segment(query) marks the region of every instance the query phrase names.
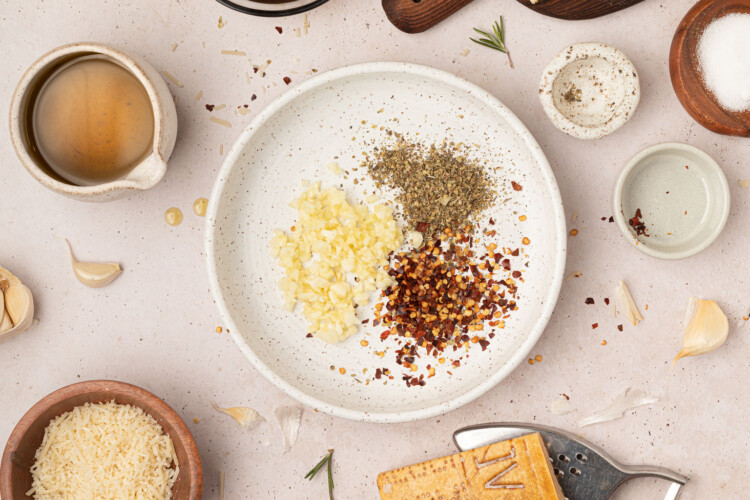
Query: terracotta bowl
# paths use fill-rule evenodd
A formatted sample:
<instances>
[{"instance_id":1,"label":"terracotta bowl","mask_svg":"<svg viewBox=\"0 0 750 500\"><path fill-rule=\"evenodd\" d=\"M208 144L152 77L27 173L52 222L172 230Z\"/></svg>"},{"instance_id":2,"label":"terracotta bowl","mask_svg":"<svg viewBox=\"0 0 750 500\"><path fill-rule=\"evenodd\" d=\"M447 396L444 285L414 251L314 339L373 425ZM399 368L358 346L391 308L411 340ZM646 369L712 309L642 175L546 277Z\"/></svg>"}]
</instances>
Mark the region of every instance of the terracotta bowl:
<instances>
[{"instance_id":1,"label":"terracotta bowl","mask_svg":"<svg viewBox=\"0 0 750 500\"><path fill-rule=\"evenodd\" d=\"M41 444L45 430L51 419L86 403L99 403L113 400L117 403L136 406L153 416L172 440L179 463L180 472L173 487L173 500L200 500L202 496L202 467L196 444L188 429L177 413L157 396L136 386L122 382L103 380L81 382L64 387L44 397L25 414L12 432L4 450L0 464L0 497L4 500L18 500L32 498L25 495L32 483L30 468L34 462L35 453Z\"/></svg>"},{"instance_id":2,"label":"terracotta bowl","mask_svg":"<svg viewBox=\"0 0 750 500\"><path fill-rule=\"evenodd\" d=\"M706 87L700 72L697 56L697 45L703 30L715 19L734 13L743 13L750 14L750 0L700 0L688 12L679 25L673 39L669 59L670 75L675 92L682 105L693 118L704 127L721 134L750 137L750 111L738 112L729 111L721 107L714 96Z\"/></svg>"}]
</instances>

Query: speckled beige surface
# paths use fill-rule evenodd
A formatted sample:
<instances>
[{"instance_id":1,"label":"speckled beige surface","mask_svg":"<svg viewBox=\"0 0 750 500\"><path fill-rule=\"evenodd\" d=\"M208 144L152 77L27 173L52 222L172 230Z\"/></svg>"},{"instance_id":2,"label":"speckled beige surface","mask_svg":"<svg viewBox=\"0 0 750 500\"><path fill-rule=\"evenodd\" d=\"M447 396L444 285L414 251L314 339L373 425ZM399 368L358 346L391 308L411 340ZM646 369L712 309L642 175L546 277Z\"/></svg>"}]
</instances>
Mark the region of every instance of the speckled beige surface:
<instances>
[{"instance_id":1,"label":"speckled beige surface","mask_svg":"<svg viewBox=\"0 0 750 500\"><path fill-rule=\"evenodd\" d=\"M104 205L83 204L48 192L28 175L12 153L7 131L0 133L0 264L16 273L35 293L39 326L0 347L0 440L3 444L18 419L40 397L68 383L97 377L130 381L160 395L182 415L196 438L205 465L205 498L218 499L219 470L226 473L226 498L321 499L327 494L323 477L310 483L302 478L327 448L335 448L336 499L377 499L376 473L453 452L450 434L459 426L494 420L534 421L573 430L577 419L603 406L628 386L644 388L665 402L640 408L621 420L582 429L581 434L627 462L662 465L691 476L684 499L743 498L750 466L745 459L750 439L744 424L750 397L743 381L749 376L747 327L735 327L750 305L746 245L747 191L738 188L737 179L750 176L745 164L750 142L711 134L692 121L673 95L666 62L672 33L691 2L650 0L604 19L572 23L543 18L513 1L478 0L438 27L422 35L405 35L390 27L376 0L334 0L309 15L309 35L298 39L294 32L303 19L261 20L238 15L210 1L34 2L11 0L0 3L0 44L4 71L0 81L0 116L6 116L11 91L27 66L48 49L76 40L97 40L118 45L145 56L155 66L176 76L185 87L169 86L179 98L180 133L165 181L149 192ZM210 296L203 255L203 220L191 214L192 200L207 194L225 151L256 111L285 90L285 75L296 85L312 67L321 70L369 60L404 60L450 71L490 90L521 118L544 148L560 184L568 221L580 234L570 239L567 275L580 270L584 275L564 283L558 307L534 353L543 355L543 363L522 366L497 388L462 409L422 422L392 425L362 424L334 418L305 409L298 443L282 457L279 431L272 414L276 405L293 403L252 369L228 336L214 332L219 318ZM641 148L659 141L688 141L718 160L730 181L733 203L727 228L710 248L689 260L664 263L641 254L608 222L611 188L620 167ZM597 40L620 48L631 58L641 77L642 100L633 118L612 136L583 144L555 129L540 107L536 91L541 70L560 49L572 42ZM684 310L691 293L718 300L730 318L731 334L722 349L704 357L683 359L671 374L668 365L679 348ZM79 258L121 260L125 272L110 288L87 290L73 278L59 234L69 238ZM649 306L638 329L627 325L621 334L603 301L618 279L626 279L638 304ZM504 56L470 43L471 27L486 25L501 12L506 17L507 39L516 67L511 71ZM223 406L255 406L270 422L249 433L210 408L209 400ZM664 488L654 480L642 480L622 488L617 499L662 499ZM245 51L254 62L272 61L264 79L253 73L247 57L220 55L221 49ZM577 413L553 416L548 406L562 393L569 394ZM182 207L186 219L177 229L165 225L162 212L172 205ZM212 115L231 121L230 129L210 122L205 103L228 105ZM246 104L251 113L235 116L229 109ZM595 297L596 305L584 305L586 297ZM216 27L221 14L227 26Z\"/></svg>"}]
</instances>

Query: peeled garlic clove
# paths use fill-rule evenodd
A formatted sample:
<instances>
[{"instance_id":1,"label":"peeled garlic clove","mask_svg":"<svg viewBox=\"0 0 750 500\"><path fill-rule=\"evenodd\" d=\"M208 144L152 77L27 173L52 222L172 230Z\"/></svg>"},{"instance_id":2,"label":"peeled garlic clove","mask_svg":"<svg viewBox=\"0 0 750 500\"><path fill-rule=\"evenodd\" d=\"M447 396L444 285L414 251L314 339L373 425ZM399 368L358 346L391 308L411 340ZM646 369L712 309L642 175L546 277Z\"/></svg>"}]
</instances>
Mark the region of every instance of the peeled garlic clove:
<instances>
[{"instance_id":1,"label":"peeled garlic clove","mask_svg":"<svg viewBox=\"0 0 750 500\"><path fill-rule=\"evenodd\" d=\"M79 262L74 256L68 240L63 238L68 248L73 270L76 277L81 283L89 287L98 288L106 286L116 279L122 272L119 263L109 262L104 263L86 262Z\"/></svg>"},{"instance_id":2,"label":"peeled garlic clove","mask_svg":"<svg viewBox=\"0 0 750 500\"><path fill-rule=\"evenodd\" d=\"M265 422L265 418L260 415L254 408L244 407L220 408L211 401L211 404L215 410L222 412L230 416L242 426L246 430L252 429L258 426L260 423Z\"/></svg>"},{"instance_id":3,"label":"peeled garlic clove","mask_svg":"<svg viewBox=\"0 0 750 500\"><path fill-rule=\"evenodd\" d=\"M686 327L683 339L683 348L674 358L672 366L680 359L687 356L694 356L709 352L719 347L725 342L728 335L728 319L716 302L712 300L703 300L691 296L687 311L686 320Z\"/></svg>"}]
</instances>

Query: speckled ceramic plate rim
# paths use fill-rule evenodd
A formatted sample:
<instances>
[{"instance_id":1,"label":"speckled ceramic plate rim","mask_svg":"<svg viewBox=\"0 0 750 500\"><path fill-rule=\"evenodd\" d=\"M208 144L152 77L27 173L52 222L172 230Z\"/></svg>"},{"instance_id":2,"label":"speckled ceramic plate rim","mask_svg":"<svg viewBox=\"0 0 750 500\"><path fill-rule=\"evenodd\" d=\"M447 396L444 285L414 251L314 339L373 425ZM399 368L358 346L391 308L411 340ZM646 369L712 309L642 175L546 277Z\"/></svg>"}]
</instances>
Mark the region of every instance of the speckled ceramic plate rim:
<instances>
[{"instance_id":1,"label":"speckled ceramic plate rim","mask_svg":"<svg viewBox=\"0 0 750 500\"><path fill-rule=\"evenodd\" d=\"M730 194L728 182L723 171L715 160L708 154L696 147L682 143L667 142L653 145L646 148L630 159L619 174L613 190L613 210L616 223L622 233L628 241L638 249L649 256L667 260L676 260L686 258L694 255L705 249L713 243L722 231L728 219L730 207ZM722 213L720 224L705 234L700 244L684 250L671 252L656 250L642 241L635 238L621 209L625 182L630 174L637 165L646 158L665 149L679 149L687 151L700 157L705 161L705 165L718 173L718 177L721 183L721 190L722 194L721 201L723 205L721 209Z\"/></svg>"},{"instance_id":2,"label":"speckled ceramic plate rim","mask_svg":"<svg viewBox=\"0 0 750 500\"><path fill-rule=\"evenodd\" d=\"M353 65L331 70L311 78L286 92L262 110L238 138L231 148L219 171L211 193L207 214L205 242L206 259L211 290L221 317L237 346L259 372L277 387L301 403L334 416L359 421L386 423L408 422L437 416L465 405L487 392L511 373L525 359L542 334L555 307L562 283L565 266L567 240L563 206L558 186L548 161L537 142L519 119L500 101L482 88L452 74L426 66L397 62L374 62ZM521 346L505 365L484 381L461 396L431 407L400 412L365 412L329 404L299 390L284 380L259 358L245 342L229 312L219 284L214 247L216 235L216 215L227 180L232 170L257 130L283 108L303 94L342 78L371 73L385 73L389 72L417 75L448 84L471 95L492 109L505 120L516 134L523 140L544 176L549 196L553 198L555 210L553 219L557 245L555 250L554 273L542 313Z\"/></svg>"},{"instance_id":3,"label":"speckled ceramic plate rim","mask_svg":"<svg viewBox=\"0 0 750 500\"><path fill-rule=\"evenodd\" d=\"M580 139L592 139L601 138L611 134L623 126L633 115L640 101L640 82L637 76L634 85L630 79L626 83L626 88L623 100L613 116L608 121L597 127L585 127L574 122L567 117L555 106L551 91L556 78L565 67L578 60L590 57L601 57L608 58L614 64L632 72L638 74L631 60L619 49L600 42L582 42L567 46L558 53L543 70L539 90L542 107L553 125L567 134ZM633 110L629 113L623 114L621 108L629 108ZM566 57L569 50L571 57Z\"/></svg>"}]
</instances>

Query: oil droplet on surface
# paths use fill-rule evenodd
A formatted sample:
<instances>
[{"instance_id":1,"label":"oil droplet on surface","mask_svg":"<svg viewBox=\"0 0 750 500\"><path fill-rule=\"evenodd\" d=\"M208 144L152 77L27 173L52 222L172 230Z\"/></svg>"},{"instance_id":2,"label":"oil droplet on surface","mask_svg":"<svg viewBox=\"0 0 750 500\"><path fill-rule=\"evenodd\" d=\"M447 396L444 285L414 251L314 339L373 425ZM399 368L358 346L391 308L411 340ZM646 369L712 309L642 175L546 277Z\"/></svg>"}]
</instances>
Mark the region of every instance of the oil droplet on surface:
<instances>
[{"instance_id":1,"label":"oil droplet on surface","mask_svg":"<svg viewBox=\"0 0 750 500\"><path fill-rule=\"evenodd\" d=\"M207 209L208 200L202 196L201 198L196 199L193 205L193 210L196 215L201 217L205 217Z\"/></svg>"},{"instance_id":2,"label":"oil droplet on surface","mask_svg":"<svg viewBox=\"0 0 750 500\"><path fill-rule=\"evenodd\" d=\"M175 207L170 207L172 208L167 209L165 213L165 219L168 224L172 226L177 226L181 223L183 219L183 215L180 209Z\"/></svg>"}]
</instances>

